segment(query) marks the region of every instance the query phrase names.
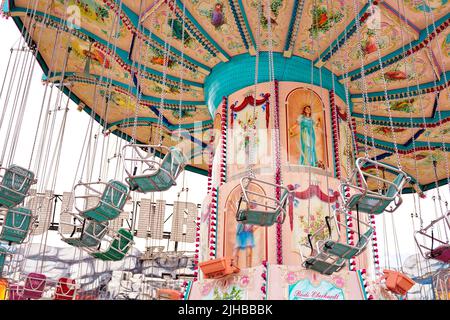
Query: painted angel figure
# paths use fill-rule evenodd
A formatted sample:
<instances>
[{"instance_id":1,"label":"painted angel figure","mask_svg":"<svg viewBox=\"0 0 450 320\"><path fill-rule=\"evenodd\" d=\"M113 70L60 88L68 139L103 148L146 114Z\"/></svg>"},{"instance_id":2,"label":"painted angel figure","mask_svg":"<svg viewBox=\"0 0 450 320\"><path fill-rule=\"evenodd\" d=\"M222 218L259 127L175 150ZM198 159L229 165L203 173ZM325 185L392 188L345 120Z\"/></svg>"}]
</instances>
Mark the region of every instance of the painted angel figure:
<instances>
[{"instance_id":1,"label":"painted angel figure","mask_svg":"<svg viewBox=\"0 0 450 320\"><path fill-rule=\"evenodd\" d=\"M211 15L211 24L217 28L224 24L225 20L224 21L223 6L221 3L216 3Z\"/></svg>"}]
</instances>

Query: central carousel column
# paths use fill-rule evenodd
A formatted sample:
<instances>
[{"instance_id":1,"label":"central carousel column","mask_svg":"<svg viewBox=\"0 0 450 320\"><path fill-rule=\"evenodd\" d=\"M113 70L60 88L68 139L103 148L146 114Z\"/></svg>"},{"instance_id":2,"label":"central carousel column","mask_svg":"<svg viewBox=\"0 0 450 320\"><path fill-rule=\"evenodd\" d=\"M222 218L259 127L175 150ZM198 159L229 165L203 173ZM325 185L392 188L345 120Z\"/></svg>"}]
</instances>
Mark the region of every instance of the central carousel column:
<instances>
[{"instance_id":1,"label":"central carousel column","mask_svg":"<svg viewBox=\"0 0 450 320\"><path fill-rule=\"evenodd\" d=\"M343 101L327 89L311 84L289 81L276 81L275 86L275 96L271 98L271 84L267 82L257 84L255 98L255 86L247 86L224 97L214 114L214 133L212 141L213 157L209 193L204 202L200 223L199 278L190 288L189 299L345 299L367 299L363 276L358 270L366 267L368 258L365 254L347 261L346 265L339 271L326 275L304 268L303 262L316 251L314 242L312 251L307 235L314 234L316 241L330 237L325 218L332 215L338 206L340 177L345 178L354 166L350 119L346 113L347 108ZM252 182L249 189L259 194L250 200L260 204L266 203L270 197L280 199L285 189L289 190L284 222L266 226L237 222L236 215L242 203L241 179L249 176L249 172L254 173L254 178L266 183ZM339 234L333 229L333 236L343 242L356 241L343 227ZM249 171L251 160L254 166ZM341 221L345 221L346 217L340 217Z\"/></svg>"}]
</instances>

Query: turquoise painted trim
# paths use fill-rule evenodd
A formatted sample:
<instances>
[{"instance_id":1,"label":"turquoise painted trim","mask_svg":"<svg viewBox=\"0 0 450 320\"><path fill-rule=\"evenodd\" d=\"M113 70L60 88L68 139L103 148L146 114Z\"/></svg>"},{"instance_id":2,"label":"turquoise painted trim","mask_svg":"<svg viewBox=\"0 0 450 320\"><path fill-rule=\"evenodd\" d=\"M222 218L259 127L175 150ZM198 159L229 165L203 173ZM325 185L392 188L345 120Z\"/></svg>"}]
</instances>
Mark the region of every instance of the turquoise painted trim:
<instances>
[{"instance_id":1,"label":"turquoise painted trim","mask_svg":"<svg viewBox=\"0 0 450 320\"><path fill-rule=\"evenodd\" d=\"M377 139L373 139L375 146L376 144L377 148L392 152L394 151L395 147L394 143L392 142ZM442 142L433 142L415 141L415 148L426 147L430 146L433 147L441 147L443 146ZM409 151L414 149L412 143L407 145L397 144L397 146L398 150L405 151ZM364 142L364 135L357 132L356 137L359 142ZM444 144L446 150L450 150L450 146L449 142ZM372 141L372 138L367 139L371 141ZM367 144L371 145L371 142Z\"/></svg>"},{"instance_id":2,"label":"turquoise painted trim","mask_svg":"<svg viewBox=\"0 0 450 320\"><path fill-rule=\"evenodd\" d=\"M391 165L379 160L378 159L383 155L378 155L380 156L372 157L371 159L378 162L388 166L392 166ZM413 183L419 186L420 188L420 185L414 176L411 175L407 173L407 174L410 178L412 183ZM394 175L398 174L398 173L391 169L387 168L385 170L390 173L394 174ZM392 153L385 153L388 155L385 157L384 158L388 157L392 155ZM402 193L404 193L403 190Z\"/></svg>"},{"instance_id":3,"label":"turquoise painted trim","mask_svg":"<svg viewBox=\"0 0 450 320\"><path fill-rule=\"evenodd\" d=\"M216 66L205 80L204 90L205 94L205 100L208 106L210 113L214 115L221 102L221 99L241 89L254 84L254 77L255 57L248 54L244 54L233 57L228 63L221 63ZM279 82L288 81L299 82L311 84L311 67L312 61L296 56L289 58L283 57L282 53L274 52L273 56L275 72L274 76ZM333 89L333 80L332 73L326 68L319 68L313 67L313 82L312 84L323 87L329 90ZM261 52L260 57L258 82L260 83L269 81L268 66L268 52ZM345 87L340 83L335 80L335 94L345 101ZM322 84L320 81L320 72L322 72Z\"/></svg>"},{"instance_id":4,"label":"turquoise painted trim","mask_svg":"<svg viewBox=\"0 0 450 320\"><path fill-rule=\"evenodd\" d=\"M243 43L246 49L249 50L249 44L247 40L246 36L244 32L242 24L240 22L238 14L234 0L228 0L229 6L230 4L230 9L232 12L235 23L237 27Z\"/></svg>"},{"instance_id":5,"label":"turquoise painted trim","mask_svg":"<svg viewBox=\"0 0 450 320\"><path fill-rule=\"evenodd\" d=\"M125 118L115 122L108 124L108 128L112 127L116 125L120 126L120 125L124 124L126 125L120 127L127 127L134 126L135 118L133 117L129 117L131 118ZM138 117L136 122L158 123L158 118L142 117ZM187 124L182 124L179 126L183 129L190 129L195 127L198 126L198 123L191 123ZM173 124L169 123L169 125L165 124L164 127L170 130L170 131L179 129L178 128L178 124ZM205 121L201 122L201 126L203 126L208 125L213 123L212 119L211 121ZM140 126L139 124L136 126Z\"/></svg>"},{"instance_id":6,"label":"turquoise painted trim","mask_svg":"<svg viewBox=\"0 0 450 320\"><path fill-rule=\"evenodd\" d=\"M152 40L153 40L164 47L165 41L155 35L149 30L141 25L138 30L139 22L139 16L127 6L120 1L120 5L117 0L113 0L116 6L121 6L122 10L128 17L132 23L135 28L143 34ZM209 67L196 60L195 60L187 55L185 55L185 59L193 64L206 70L210 70ZM170 51L177 55L181 57L181 53L178 49L171 47Z\"/></svg>"},{"instance_id":7,"label":"turquoise painted trim","mask_svg":"<svg viewBox=\"0 0 450 320\"><path fill-rule=\"evenodd\" d=\"M314 65L325 58L325 56L329 55L329 57L324 61L326 61L337 51L337 47L338 43L341 48L347 40L350 39L353 34L356 30L356 25L355 19L352 19L351 22L347 26L336 39L332 42L331 46L328 46L319 56L319 58L314 61ZM360 17L365 13L370 6L370 4L368 1L363 7L360 11L358 15ZM355 30L353 30L352 34L349 34L354 27L355 29Z\"/></svg>"},{"instance_id":8,"label":"turquoise painted trim","mask_svg":"<svg viewBox=\"0 0 450 320\"><path fill-rule=\"evenodd\" d=\"M2 12L3 11L5 13L10 13L10 0L7 0L3 2Z\"/></svg>"},{"instance_id":9,"label":"turquoise painted trim","mask_svg":"<svg viewBox=\"0 0 450 320\"><path fill-rule=\"evenodd\" d=\"M252 30L248 21L247 16L245 13L244 15L245 11L243 5L242 0L238 0L239 9L242 17L243 17L246 29L247 29L249 35L252 42L251 46L252 45L254 47L256 42L255 41Z\"/></svg>"},{"instance_id":10,"label":"turquoise painted trim","mask_svg":"<svg viewBox=\"0 0 450 320\"><path fill-rule=\"evenodd\" d=\"M192 281L188 281L188 282L184 296L184 299L182 300L188 300L189 296L191 292L192 286Z\"/></svg>"},{"instance_id":11,"label":"turquoise painted trim","mask_svg":"<svg viewBox=\"0 0 450 320\"><path fill-rule=\"evenodd\" d=\"M144 95L143 93L139 93L137 89L134 85L132 87L119 81L108 78L104 76L95 75L93 74L89 74L90 77L95 78L96 81L103 82L110 84L114 86L119 87L125 90L130 92L132 95L137 96L140 94L140 100L143 101L159 103L161 102L161 98L152 96ZM205 105L205 101L182 101L182 105L194 106L199 105ZM71 72L65 72L65 78L72 76L83 76L83 74ZM180 100L164 99L165 103L170 104L179 104ZM57 77L62 74L59 72L50 73L52 76ZM74 80L74 82L85 82L82 80L78 81ZM54 82L58 84L59 79ZM86 82L90 80L87 77Z\"/></svg>"},{"instance_id":12,"label":"turquoise painted trim","mask_svg":"<svg viewBox=\"0 0 450 320\"><path fill-rule=\"evenodd\" d=\"M412 86L409 87L409 91L412 93L414 91L422 90L435 87L436 86L445 85L445 76L448 80L450 77L450 71L446 71L446 72L441 74L440 76L440 80L435 82L430 82ZM389 95L395 95L405 93L406 95L407 91L407 88L400 88L398 89L388 90L387 93ZM377 92L367 93L368 98L379 97L384 97L385 93L384 91L381 91ZM352 94L350 98L352 99L359 98L359 99L363 98L363 94Z\"/></svg>"},{"instance_id":13,"label":"turquoise painted trim","mask_svg":"<svg viewBox=\"0 0 450 320\"><path fill-rule=\"evenodd\" d=\"M412 127L416 127L418 128L422 126L424 122L422 116L420 115L412 118L406 118L392 117L393 124L399 124L404 127L411 127L411 122L413 123ZM450 116L450 111L448 110L446 111L440 111L440 120L438 115L439 111L436 111L433 118L426 118L426 124L436 124L444 120ZM371 115L371 119L374 121L385 122L390 122L390 119L388 117ZM356 113L352 113L352 116L356 118L368 118L364 114ZM368 120L365 122L369 122Z\"/></svg>"},{"instance_id":14,"label":"turquoise painted trim","mask_svg":"<svg viewBox=\"0 0 450 320\"><path fill-rule=\"evenodd\" d=\"M228 59L230 59L230 55L210 36L208 32L206 32L203 28L193 16L186 7L185 10L185 18L194 24L195 26L202 35L203 36L221 53ZM179 9L183 11L183 4L180 0L176 0L176 4Z\"/></svg>"},{"instance_id":15,"label":"turquoise painted trim","mask_svg":"<svg viewBox=\"0 0 450 320\"><path fill-rule=\"evenodd\" d=\"M393 52L382 57L381 60L383 68L388 66L402 59L403 59L403 52L409 50L410 46L414 47L422 42L430 34L435 30L433 24L431 24L420 31L418 39L406 44ZM379 62L377 58L376 60L364 66L366 76L375 72L379 70ZM345 75L345 74L338 77L339 81L344 78L350 77L354 80L361 77L362 68L358 68ZM435 22L434 26L438 27L450 18L450 12L443 17ZM388 61L392 59L389 63Z\"/></svg>"},{"instance_id":16,"label":"turquoise painted trim","mask_svg":"<svg viewBox=\"0 0 450 320\"><path fill-rule=\"evenodd\" d=\"M361 271L359 270L356 271L357 273L360 284L361 290L363 294L364 300L368 300L367 293L366 295L366 290L364 288L364 281L362 277Z\"/></svg>"},{"instance_id":17,"label":"turquoise painted trim","mask_svg":"<svg viewBox=\"0 0 450 320\"><path fill-rule=\"evenodd\" d=\"M292 38L292 34L296 19L297 19L297 12L299 4L299 0L298 0L294 0L293 10L292 13L288 29L287 35L285 40L284 49L285 51L289 50L289 48ZM304 1L302 0L300 0L300 1Z\"/></svg>"}]
</instances>

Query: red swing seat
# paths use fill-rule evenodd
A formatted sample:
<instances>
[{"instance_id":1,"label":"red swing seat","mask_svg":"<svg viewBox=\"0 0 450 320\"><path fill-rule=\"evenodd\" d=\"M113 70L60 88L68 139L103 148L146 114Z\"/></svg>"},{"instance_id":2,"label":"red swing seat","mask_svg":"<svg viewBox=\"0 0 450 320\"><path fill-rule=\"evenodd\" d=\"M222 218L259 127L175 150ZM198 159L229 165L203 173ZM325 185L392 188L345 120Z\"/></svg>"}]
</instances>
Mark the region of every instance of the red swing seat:
<instances>
[{"instance_id":1,"label":"red swing seat","mask_svg":"<svg viewBox=\"0 0 450 320\"><path fill-rule=\"evenodd\" d=\"M70 279L65 277L61 277L58 281L54 298L54 300L74 300L76 296L76 282L74 279Z\"/></svg>"},{"instance_id":2,"label":"red swing seat","mask_svg":"<svg viewBox=\"0 0 450 320\"><path fill-rule=\"evenodd\" d=\"M157 299L160 300L181 300L184 296L181 292L173 289L163 288L162 289L158 289L157 294Z\"/></svg>"},{"instance_id":3,"label":"red swing seat","mask_svg":"<svg viewBox=\"0 0 450 320\"><path fill-rule=\"evenodd\" d=\"M444 263L450 263L450 244L444 244L435 248L426 254L428 258L433 259L440 261Z\"/></svg>"}]
</instances>

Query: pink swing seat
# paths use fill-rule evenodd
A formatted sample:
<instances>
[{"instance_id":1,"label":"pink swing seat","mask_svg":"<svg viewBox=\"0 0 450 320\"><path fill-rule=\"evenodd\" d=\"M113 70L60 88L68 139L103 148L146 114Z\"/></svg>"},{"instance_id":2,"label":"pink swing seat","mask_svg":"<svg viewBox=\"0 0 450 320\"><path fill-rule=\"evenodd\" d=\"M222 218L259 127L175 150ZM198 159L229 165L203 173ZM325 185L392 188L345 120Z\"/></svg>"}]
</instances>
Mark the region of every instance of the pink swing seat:
<instances>
[{"instance_id":1,"label":"pink swing seat","mask_svg":"<svg viewBox=\"0 0 450 320\"><path fill-rule=\"evenodd\" d=\"M42 298L45 288L47 281L47 279L45 275L37 273L31 273L27 275L23 291L23 297L26 299L38 299Z\"/></svg>"},{"instance_id":2,"label":"pink swing seat","mask_svg":"<svg viewBox=\"0 0 450 320\"><path fill-rule=\"evenodd\" d=\"M445 263L449 263L450 261L450 244L446 244L439 246L436 248L427 253L427 255L428 257Z\"/></svg>"}]
</instances>

